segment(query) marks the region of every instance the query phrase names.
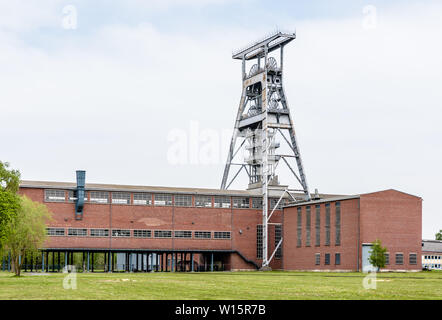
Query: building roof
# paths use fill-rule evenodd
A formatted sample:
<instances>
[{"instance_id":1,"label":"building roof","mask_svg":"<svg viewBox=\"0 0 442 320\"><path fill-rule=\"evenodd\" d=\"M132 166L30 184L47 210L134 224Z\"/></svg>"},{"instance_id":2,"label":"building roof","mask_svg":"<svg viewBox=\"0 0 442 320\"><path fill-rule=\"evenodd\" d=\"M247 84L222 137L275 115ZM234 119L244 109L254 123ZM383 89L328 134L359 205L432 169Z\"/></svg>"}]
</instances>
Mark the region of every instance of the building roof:
<instances>
[{"instance_id":1,"label":"building roof","mask_svg":"<svg viewBox=\"0 0 442 320\"><path fill-rule=\"evenodd\" d=\"M393 191L408 195L414 197L421 199L420 197L407 193L393 189L385 189L387 190L375 191L377 192L364 193L352 195L330 195L330 197L322 197L321 196L319 200L313 200L306 202L307 201L301 202L296 202L285 205L285 207L294 207L304 205L311 205L318 204L335 201L340 201L354 199L359 199L361 196L374 194L377 193L389 191Z\"/></svg>"},{"instance_id":2,"label":"building roof","mask_svg":"<svg viewBox=\"0 0 442 320\"><path fill-rule=\"evenodd\" d=\"M260 197L261 193L260 189L244 190L228 190L204 188L173 187L155 186L126 185L112 184L108 184L86 183L85 189L89 191L105 191L138 192L161 193L193 194L210 195L240 196L255 197ZM76 190L76 183L70 182L38 181L23 180L19 183L21 188L57 189ZM269 195L272 197L277 197L282 194L283 190L270 190ZM328 198L335 197L338 195L324 194L318 194L322 198ZM291 192L292 195L296 197L303 197L305 194L299 192L295 193Z\"/></svg>"},{"instance_id":3,"label":"building roof","mask_svg":"<svg viewBox=\"0 0 442 320\"><path fill-rule=\"evenodd\" d=\"M329 202L347 200L352 199L356 199L360 198L360 195L330 195L330 197L325 197L321 198L318 200L314 200L301 202L291 203L285 206L286 207L294 207L304 205L308 205L319 204Z\"/></svg>"},{"instance_id":4,"label":"building roof","mask_svg":"<svg viewBox=\"0 0 442 320\"><path fill-rule=\"evenodd\" d=\"M423 241L422 239L422 251L433 252L442 252L442 241L438 240L428 240L424 239Z\"/></svg>"}]
</instances>

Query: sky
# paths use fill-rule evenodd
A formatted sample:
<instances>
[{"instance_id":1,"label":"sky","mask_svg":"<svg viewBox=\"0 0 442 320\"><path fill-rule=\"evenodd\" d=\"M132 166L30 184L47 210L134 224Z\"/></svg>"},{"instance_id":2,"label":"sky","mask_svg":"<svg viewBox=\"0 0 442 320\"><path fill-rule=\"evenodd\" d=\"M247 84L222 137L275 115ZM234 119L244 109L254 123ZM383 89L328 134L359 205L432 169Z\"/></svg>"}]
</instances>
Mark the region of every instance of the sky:
<instances>
[{"instance_id":1,"label":"sky","mask_svg":"<svg viewBox=\"0 0 442 320\"><path fill-rule=\"evenodd\" d=\"M87 182L163 186L219 188L241 93L241 63L231 59L232 52L277 29L295 31L298 38L285 48L284 84L310 189L325 193L356 194L394 188L423 198L423 238L431 239L442 226L439 183L442 179L440 164L442 160L442 42L442 3L438 1L371 1L347 0L325 1L191 0L65 1L61 0L11 1L0 0L0 159L20 171L24 180L75 181L75 170L85 169ZM242 190L247 184L246 177L242 177L231 187ZM282 171L280 181L295 185L286 172Z\"/></svg>"}]
</instances>

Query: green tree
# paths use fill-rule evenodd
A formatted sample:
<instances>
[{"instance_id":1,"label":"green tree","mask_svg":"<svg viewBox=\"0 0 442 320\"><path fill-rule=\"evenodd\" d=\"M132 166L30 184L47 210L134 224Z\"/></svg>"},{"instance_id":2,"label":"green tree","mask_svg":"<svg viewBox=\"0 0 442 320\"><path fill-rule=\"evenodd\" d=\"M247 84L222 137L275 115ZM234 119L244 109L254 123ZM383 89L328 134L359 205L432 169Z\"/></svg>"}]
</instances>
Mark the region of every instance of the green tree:
<instances>
[{"instance_id":1,"label":"green tree","mask_svg":"<svg viewBox=\"0 0 442 320\"><path fill-rule=\"evenodd\" d=\"M436 240L442 240L442 230L440 230L435 236Z\"/></svg>"},{"instance_id":2,"label":"green tree","mask_svg":"<svg viewBox=\"0 0 442 320\"><path fill-rule=\"evenodd\" d=\"M378 272L380 268L384 268L385 266L386 259L385 254L388 248L382 247L381 241L377 239L376 241L372 243L371 254L369 258L369 260L370 264L377 268Z\"/></svg>"},{"instance_id":3,"label":"green tree","mask_svg":"<svg viewBox=\"0 0 442 320\"><path fill-rule=\"evenodd\" d=\"M31 256L35 255L40 247L43 245L46 238L46 222L51 219L51 214L45 205L31 200L25 196L20 197L20 207L16 215L6 226L6 233L5 248L10 251L14 271L17 276L20 276L21 267L23 260L18 257Z\"/></svg>"},{"instance_id":4,"label":"green tree","mask_svg":"<svg viewBox=\"0 0 442 320\"><path fill-rule=\"evenodd\" d=\"M0 161L0 187L3 191L7 191L15 194L18 192L19 188L20 177L20 173L18 170L8 169L9 167L9 163Z\"/></svg>"},{"instance_id":5,"label":"green tree","mask_svg":"<svg viewBox=\"0 0 442 320\"><path fill-rule=\"evenodd\" d=\"M0 161L0 257L3 256L4 248L4 243L6 239L6 233L5 235L6 226L17 214L20 207L20 199L16 194L19 188L20 174L18 170L9 169L9 163Z\"/></svg>"},{"instance_id":6,"label":"green tree","mask_svg":"<svg viewBox=\"0 0 442 320\"><path fill-rule=\"evenodd\" d=\"M20 207L20 198L16 195L10 192L5 191L0 189L0 253L2 253L4 248L4 244L6 240L6 232L8 223L12 221L15 218ZM1 257L4 254L0 254Z\"/></svg>"}]
</instances>

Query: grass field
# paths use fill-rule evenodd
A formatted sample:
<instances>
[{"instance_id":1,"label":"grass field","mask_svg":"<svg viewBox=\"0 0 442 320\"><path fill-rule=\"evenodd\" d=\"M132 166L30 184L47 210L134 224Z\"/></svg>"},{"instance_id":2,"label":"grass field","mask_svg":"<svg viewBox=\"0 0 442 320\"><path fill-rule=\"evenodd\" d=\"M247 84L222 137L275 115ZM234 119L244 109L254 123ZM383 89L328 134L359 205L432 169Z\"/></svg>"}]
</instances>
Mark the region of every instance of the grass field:
<instances>
[{"instance_id":1,"label":"grass field","mask_svg":"<svg viewBox=\"0 0 442 320\"><path fill-rule=\"evenodd\" d=\"M270 272L225 272L203 273L119 273L109 274L101 273L77 274L77 290L68 290L63 288L63 280L66 274L56 274L36 275L25 273L19 278L10 273L0 272L0 299L98 299L102 300L111 299L153 299L157 300L166 299L176 300L181 299L232 299L236 300L247 299L271 300L288 299L442 299L442 272L433 271L414 273L385 273L377 274L376 289L366 290L362 284L365 274L357 273Z\"/></svg>"}]
</instances>

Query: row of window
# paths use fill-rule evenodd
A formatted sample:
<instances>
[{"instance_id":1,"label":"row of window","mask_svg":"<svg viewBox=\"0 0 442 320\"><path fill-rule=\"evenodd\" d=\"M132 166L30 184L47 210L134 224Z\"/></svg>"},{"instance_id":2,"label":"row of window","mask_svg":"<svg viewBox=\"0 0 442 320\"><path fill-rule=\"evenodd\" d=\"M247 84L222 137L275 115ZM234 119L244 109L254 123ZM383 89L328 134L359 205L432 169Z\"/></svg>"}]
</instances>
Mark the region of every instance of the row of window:
<instances>
[{"instance_id":1,"label":"row of window","mask_svg":"<svg viewBox=\"0 0 442 320\"><path fill-rule=\"evenodd\" d=\"M231 239L231 232L225 231L184 231L180 230L176 231L166 230L152 230L138 229L133 230L129 229L112 229L112 237L130 237L132 236L136 238L152 238L152 233L154 238L172 238L172 233L174 238L201 239ZM95 237L109 237L109 229L97 229L75 228L68 228L66 234L66 229L62 228L47 228L47 236L66 236L88 237L86 236Z\"/></svg>"},{"instance_id":2,"label":"row of window","mask_svg":"<svg viewBox=\"0 0 442 320\"><path fill-rule=\"evenodd\" d=\"M324 265L330 265L331 261L331 254L329 253L325 253L324 256ZM336 265L340 265L341 263L341 254L339 253L335 253L335 260L334 264ZM315 256L315 265L320 265L321 263L321 255L320 253L316 253Z\"/></svg>"},{"instance_id":3,"label":"row of window","mask_svg":"<svg viewBox=\"0 0 442 320\"><path fill-rule=\"evenodd\" d=\"M130 192L114 192L90 191L88 196L88 192L85 193L85 202L106 204L110 203L114 204L137 205L174 206L187 207L205 207L209 208L213 207L218 208L245 208L262 209L262 198L236 197L195 195L197 196L187 195L157 194L145 193L133 193L133 201ZM66 202L66 190L45 189L45 202ZM76 199L75 191L69 190L67 196L68 202L74 202ZM271 210L275 207L279 199L273 198L268 200ZM282 199L276 208L281 210L286 200ZM191 199L194 198L194 205Z\"/></svg>"},{"instance_id":4,"label":"row of window","mask_svg":"<svg viewBox=\"0 0 442 320\"><path fill-rule=\"evenodd\" d=\"M423 268L432 269L442 269L442 264L423 264L422 266Z\"/></svg>"},{"instance_id":5,"label":"row of window","mask_svg":"<svg viewBox=\"0 0 442 320\"><path fill-rule=\"evenodd\" d=\"M404 263L404 254L402 253L396 253L395 256L395 264L398 265L403 265ZM415 253L410 253L409 256L409 264L412 265L416 265L417 263L417 254ZM390 265L390 255L389 253L385 253L385 265Z\"/></svg>"},{"instance_id":6,"label":"row of window","mask_svg":"<svg viewBox=\"0 0 442 320\"><path fill-rule=\"evenodd\" d=\"M404 257L403 253L396 253L395 256L395 264L398 265L403 265L404 263ZM409 264L412 265L416 265L417 263L417 254L413 253L409 253ZM331 261L330 260L331 255L329 253L325 253L324 256L324 265L330 265ZM341 263L341 254L339 253L335 253L335 265L340 265ZM320 265L321 263L321 254L316 252L315 257L315 265ZM386 252L385 257L385 265L390 265L390 254Z\"/></svg>"},{"instance_id":7,"label":"row of window","mask_svg":"<svg viewBox=\"0 0 442 320\"><path fill-rule=\"evenodd\" d=\"M263 257L263 226L261 225L257 225L257 248L256 246L257 259L262 259ZM275 248L277 247L282 237L282 225L275 225L274 232L274 244ZM282 258L282 247L281 244L275 254L275 258L278 259Z\"/></svg>"},{"instance_id":8,"label":"row of window","mask_svg":"<svg viewBox=\"0 0 442 320\"><path fill-rule=\"evenodd\" d=\"M436 259L440 259L438 260L442 259L442 256L429 256L425 255L424 258L425 259L429 259L433 260Z\"/></svg>"},{"instance_id":9,"label":"row of window","mask_svg":"<svg viewBox=\"0 0 442 320\"><path fill-rule=\"evenodd\" d=\"M321 246L321 208L325 208L325 221L324 225L325 233L324 245L330 246L331 240L331 203L326 203L323 207L319 204L315 206L314 229L315 227L315 246ZM334 244L337 246L341 244L341 211L340 202L335 202L334 205L335 222L334 226L335 230L335 239ZM305 218L305 246L311 246L311 240L312 218L311 206L305 206L304 214ZM297 207L297 246L302 247L303 221L303 207Z\"/></svg>"}]
</instances>

